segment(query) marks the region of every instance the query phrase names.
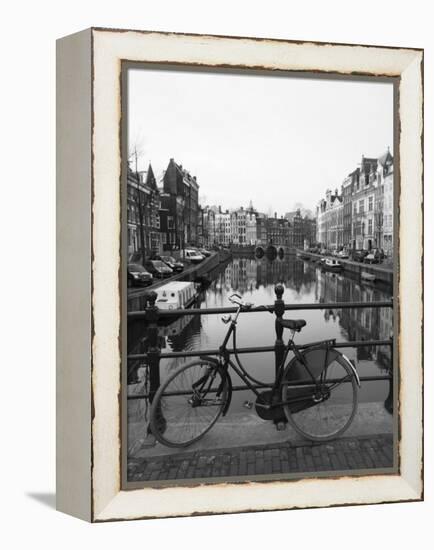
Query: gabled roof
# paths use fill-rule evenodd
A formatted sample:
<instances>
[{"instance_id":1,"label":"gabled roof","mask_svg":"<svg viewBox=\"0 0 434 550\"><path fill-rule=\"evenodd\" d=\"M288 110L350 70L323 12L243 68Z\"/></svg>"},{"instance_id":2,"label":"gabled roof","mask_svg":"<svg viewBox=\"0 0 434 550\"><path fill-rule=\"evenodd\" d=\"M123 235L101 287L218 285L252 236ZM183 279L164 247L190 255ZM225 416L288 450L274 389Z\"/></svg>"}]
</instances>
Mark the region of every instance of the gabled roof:
<instances>
[{"instance_id":1,"label":"gabled roof","mask_svg":"<svg viewBox=\"0 0 434 550\"><path fill-rule=\"evenodd\" d=\"M183 193L177 182L182 181L185 186L191 186L197 190L200 188L197 182L196 177L191 175L189 171L184 168L181 164L176 163L173 158L171 158L168 165L163 178L164 182L164 186L167 191L173 194Z\"/></svg>"},{"instance_id":2,"label":"gabled roof","mask_svg":"<svg viewBox=\"0 0 434 550\"><path fill-rule=\"evenodd\" d=\"M383 166L390 164L393 164L393 157L391 154L389 148L385 153L378 158L378 163L382 165Z\"/></svg>"},{"instance_id":3,"label":"gabled roof","mask_svg":"<svg viewBox=\"0 0 434 550\"><path fill-rule=\"evenodd\" d=\"M145 183L150 186L153 190L158 191L157 185L153 170L150 162L149 165L146 175Z\"/></svg>"}]
</instances>

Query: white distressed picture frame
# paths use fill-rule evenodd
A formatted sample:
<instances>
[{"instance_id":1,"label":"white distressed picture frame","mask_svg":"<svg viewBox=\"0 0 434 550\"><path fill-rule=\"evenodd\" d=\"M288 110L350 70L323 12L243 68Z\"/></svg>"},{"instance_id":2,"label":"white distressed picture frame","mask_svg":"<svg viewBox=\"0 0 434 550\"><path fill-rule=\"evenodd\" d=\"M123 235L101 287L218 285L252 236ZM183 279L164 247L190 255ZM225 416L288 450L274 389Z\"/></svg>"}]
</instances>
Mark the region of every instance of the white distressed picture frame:
<instances>
[{"instance_id":1,"label":"white distressed picture frame","mask_svg":"<svg viewBox=\"0 0 434 550\"><path fill-rule=\"evenodd\" d=\"M423 287L422 259L423 251L423 50L409 49L150 32L113 30L94 28L60 39L57 46L57 391L57 508L91 522L263 510L420 500L423 496L423 359L422 355ZM293 481L222 483L127 490L121 490L121 302L120 287L121 195L121 61L176 64L348 75L387 76L399 78L399 236L398 325L399 397L399 474L392 475L349 476L338 478L315 478Z\"/></svg>"}]
</instances>

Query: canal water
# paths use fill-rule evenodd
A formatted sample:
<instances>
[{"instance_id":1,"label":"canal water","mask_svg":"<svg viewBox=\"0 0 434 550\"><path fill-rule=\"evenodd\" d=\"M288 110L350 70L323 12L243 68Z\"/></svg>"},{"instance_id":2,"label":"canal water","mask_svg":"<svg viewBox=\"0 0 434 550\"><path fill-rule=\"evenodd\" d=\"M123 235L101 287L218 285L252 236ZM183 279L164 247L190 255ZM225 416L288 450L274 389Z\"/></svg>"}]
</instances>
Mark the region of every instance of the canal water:
<instances>
[{"instance_id":1,"label":"canal water","mask_svg":"<svg viewBox=\"0 0 434 550\"><path fill-rule=\"evenodd\" d=\"M273 304L275 300L274 286L278 283L283 283L285 290L283 298L287 304L350 302L368 302L388 300L392 297L392 289L386 286L379 286L340 274L323 271L314 263L291 256L271 258L233 257L229 263L222 265L210 274L212 284L200 294L197 307L206 308L231 306L229 296L235 292L242 295L244 300L259 305ZM285 311L285 318L305 319L307 324L295 338L296 343L301 344L333 338L340 342L356 340L385 340L392 336L393 310L388 308L339 309L334 308L325 310ZM220 346L228 327L221 320L221 315L183 316L169 326L160 328L160 340L164 352L215 349ZM243 347L275 345L275 316L266 312L240 314L237 332L237 347ZM385 374L391 366L391 348L387 346L376 347L368 346L361 348L345 348L341 350L357 367L360 376L367 376ZM256 354L242 354L240 358L245 367L255 378L265 382L272 382L275 369L273 352ZM359 395L359 402L385 402L389 393L389 383L385 381L363 382ZM147 369L136 364L129 374L128 395L145 392L149 382ZM128 338L129 353L138 353L146 350L146 334L135 331ZM255 400L255 396L249 391L234 392L230 412L242 411L246 400ZM133 400L129 406L129 417L149 416L149 404L144 400ZM193 358L161 360L160 381L183 363ZM242 384L236 374L232 373L233 385ZM286 330L284 334L285 340L289 334Z\"/></svg>"}]
</instances>

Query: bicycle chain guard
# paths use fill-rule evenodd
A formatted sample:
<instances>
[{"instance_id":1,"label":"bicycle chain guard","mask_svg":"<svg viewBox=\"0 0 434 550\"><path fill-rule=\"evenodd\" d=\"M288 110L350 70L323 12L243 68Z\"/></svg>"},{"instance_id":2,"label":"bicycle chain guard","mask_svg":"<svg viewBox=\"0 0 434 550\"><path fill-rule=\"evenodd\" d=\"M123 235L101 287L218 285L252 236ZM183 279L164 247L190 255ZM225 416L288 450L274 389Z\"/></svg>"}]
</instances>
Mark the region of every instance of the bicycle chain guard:
<instances>
[{"instance_id":1,"label":"bicycle chain guard","mask_svg":"<svg viewBox=\"0 0 434 550\"><path fill-rule=\"evenodd\" d=\"M286 422L286 416L282 406L277 406L269 408L265 408L260 405L269 405L272 394L272 390L267 390L260 393L256 400L255 407L256 412L260 418L265 420L282 421ZM279 395L276 395L274 400L279 401L280 399Z\"/></svg>"}]
</instances>

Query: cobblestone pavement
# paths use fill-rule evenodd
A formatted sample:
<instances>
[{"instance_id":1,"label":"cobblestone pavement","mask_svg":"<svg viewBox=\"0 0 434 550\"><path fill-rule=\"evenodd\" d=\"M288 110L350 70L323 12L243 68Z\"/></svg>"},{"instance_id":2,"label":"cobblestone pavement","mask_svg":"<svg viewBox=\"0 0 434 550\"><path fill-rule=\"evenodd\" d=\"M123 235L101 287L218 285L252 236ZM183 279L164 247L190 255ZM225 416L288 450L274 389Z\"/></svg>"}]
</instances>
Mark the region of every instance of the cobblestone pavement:
<instances>
[{"instance_id":1,"label":"cobblestone pavement","mask_svg":"<svg viewBox=\"0 0 434 550\"><path fill-rule=\"evenodd\" d=\"M281 443L265 445L178 453L167 456L155 457L147 459L132 459L128 461L128 481L147 481L259 475L270 474L297 474L393 467L393 441L391 433L381 435L346 438L326 443L299 442L295 443Z\"/></svg>"}]
</instances>

